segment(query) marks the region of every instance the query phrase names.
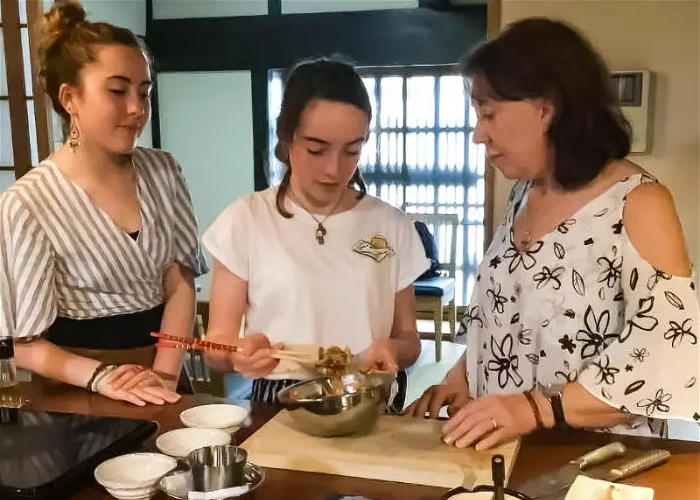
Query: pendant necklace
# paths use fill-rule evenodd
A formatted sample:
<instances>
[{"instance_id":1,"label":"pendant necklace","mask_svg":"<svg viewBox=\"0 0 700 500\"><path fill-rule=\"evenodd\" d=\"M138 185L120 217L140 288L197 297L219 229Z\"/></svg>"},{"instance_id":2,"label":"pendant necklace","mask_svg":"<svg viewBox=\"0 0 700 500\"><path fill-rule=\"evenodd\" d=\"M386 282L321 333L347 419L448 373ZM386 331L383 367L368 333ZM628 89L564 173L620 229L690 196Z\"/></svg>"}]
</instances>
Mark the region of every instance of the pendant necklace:
<instances>
[{"instance_id":1,"label":"pendant necklace","mask_svg":"<svg viewBox=\"0 0 700 500\"><path fill-rule=\"evenodd\" d=\"M338 199L328 214L321 220L318 219L315 214L310 211L304 207L302 203L299 203L302 209L308 213L314 220L316 222L317 226L315 233L315 237L319 245L325 245L325 238L327 231L324 224L328 217L334 213L343 197L344 192ZM292 189L291 191L294 197L294 198L300 201L300 199Z\"/></svg>"},{"instance_id":2,"label":"pendant necklace","mask_svg":"<svg viewBox=\"0 0 700 500\"><path fill-rule=\"evenodd\" d=\"M519 243L519 250L525 252L529 250L533 243L532 232L530 228L529 219L530 206L528 202L521 214L521 223L524 227L522 229L522 234Z\"/></svg>"},{"instance_id":3,"label":"pendant necklace","mask_svg":"<svg viewBox=\"0 0 700 500\"><path fill-rule=\"evenodd\" d=\"M524 228L522 238L520 242L520 247L522 251L528 251L532 245L533 241L532 240L532 234L529 228Z\"/></svg>"}]
</instances>

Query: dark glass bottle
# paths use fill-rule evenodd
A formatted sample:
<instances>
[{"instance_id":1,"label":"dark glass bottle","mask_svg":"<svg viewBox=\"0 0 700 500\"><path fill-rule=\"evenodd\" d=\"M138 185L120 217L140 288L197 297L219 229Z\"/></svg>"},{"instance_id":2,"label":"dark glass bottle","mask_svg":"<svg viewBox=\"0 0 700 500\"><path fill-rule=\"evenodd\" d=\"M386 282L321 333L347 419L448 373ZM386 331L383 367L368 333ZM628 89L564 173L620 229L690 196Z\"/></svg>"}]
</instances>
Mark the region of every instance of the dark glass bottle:
<instances>
[{"instance_id":1,"label":"dark glass bottle","mask_svg":"<svg viewBox=\"0 0 700 500\"><path fill-rule=\"evenodd\" d=\"M21 408L26 402L19 389L16 368L14 358L14 343L12 338L0 338L0 408Z\"/></svg>"}]
</instances>

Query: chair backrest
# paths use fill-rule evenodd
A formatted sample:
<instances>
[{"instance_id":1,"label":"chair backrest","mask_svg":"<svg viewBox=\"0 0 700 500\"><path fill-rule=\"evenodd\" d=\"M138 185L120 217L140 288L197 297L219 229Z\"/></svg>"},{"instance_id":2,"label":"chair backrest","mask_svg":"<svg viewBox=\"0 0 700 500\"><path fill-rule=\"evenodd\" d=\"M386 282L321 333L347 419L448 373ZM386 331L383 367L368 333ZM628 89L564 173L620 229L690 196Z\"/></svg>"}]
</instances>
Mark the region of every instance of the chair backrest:
<instances>
[{"instance_id":1,"label":"chair backrest","mask_svg":"<svg viewBox=\"0 0 700 500\"><path fill-rule=\"evenodd\" d=\"M424 223L433 235L435 239L438 249L438 259L442 269L448 272L449 276L454 277L456 273L456 259L457 231L459 224L459 219L457 214L428 214L410 213L409 216L413 221L419 221Z\"/></svg>"},{"instance_id":2,"label":"chair backrest","mask_svg":"<svg viewBox=\"0 0 700 500\"><path fill-rule=\"evenodd\" d=\"M211 374L208 366L204 358L204 353L200 350L188 350L184 356L184 369L193 387L195 393L202 392L202 388L211 382ZM202 316L198 314L195 319L193 337L197 339L204 339L204 333L205 333Z\"/></svg>"}]
</instances>

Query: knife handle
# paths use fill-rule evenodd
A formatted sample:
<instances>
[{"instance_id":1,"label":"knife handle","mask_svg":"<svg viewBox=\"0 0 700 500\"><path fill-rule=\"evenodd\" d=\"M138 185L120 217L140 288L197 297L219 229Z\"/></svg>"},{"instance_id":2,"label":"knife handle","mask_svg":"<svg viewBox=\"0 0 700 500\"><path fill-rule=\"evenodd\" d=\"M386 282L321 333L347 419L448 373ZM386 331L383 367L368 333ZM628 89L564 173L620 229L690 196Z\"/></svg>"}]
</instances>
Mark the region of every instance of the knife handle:
<instances>
[{"instance_id":1,"label":"knife handle","mask_svg":"<svg viewBox=\"0 0 700 500\"><path fill-rule=\"evenodd\" d=\"M648 452L636 459L629 461L614 469L610 469L610 475L613 480L616 481L622 480L643 471L654 467L666 461L672 454L666 450L653 450Z\"/></svg>"},{"instance_id":2,"label":"knife handle","mask_svg":"<svg viewBox=\"0 0 700 500\"><path fill-rule=\"evenodd\" d=\"M614 442L592 451L574 460L573 462L580 470L584 470L593 466L601 464L616 458L622 457L626 452L625 446L619 442Z\"/></svg>"}]
</instances>

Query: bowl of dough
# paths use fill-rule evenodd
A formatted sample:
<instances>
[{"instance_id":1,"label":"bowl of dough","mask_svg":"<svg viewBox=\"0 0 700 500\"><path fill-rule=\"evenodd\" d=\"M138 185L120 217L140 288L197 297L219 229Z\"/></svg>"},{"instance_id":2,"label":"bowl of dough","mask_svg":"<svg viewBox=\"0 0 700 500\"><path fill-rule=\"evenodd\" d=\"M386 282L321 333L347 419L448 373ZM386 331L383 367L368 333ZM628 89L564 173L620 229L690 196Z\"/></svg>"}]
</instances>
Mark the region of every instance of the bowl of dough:
<instances>
[{"instance_id":1,"label":"bowl of dough","mask_svg":"<svg viewBox=\"0 0 700 500\"><path fill-rule=\"evenodd\" d=\"M323 376L297 383L279 392L278 399L286 408L294 425L298 430L311 435L323 437L333 437L367 433L373 429L380 415L385 411L392 384L395 378L393 374L352 372L348 373Z\"/></svg>"}]
</instances>

